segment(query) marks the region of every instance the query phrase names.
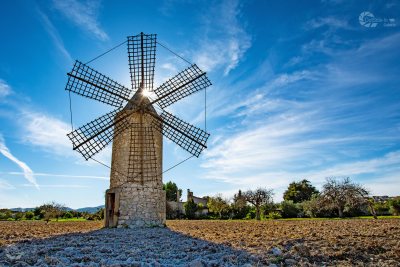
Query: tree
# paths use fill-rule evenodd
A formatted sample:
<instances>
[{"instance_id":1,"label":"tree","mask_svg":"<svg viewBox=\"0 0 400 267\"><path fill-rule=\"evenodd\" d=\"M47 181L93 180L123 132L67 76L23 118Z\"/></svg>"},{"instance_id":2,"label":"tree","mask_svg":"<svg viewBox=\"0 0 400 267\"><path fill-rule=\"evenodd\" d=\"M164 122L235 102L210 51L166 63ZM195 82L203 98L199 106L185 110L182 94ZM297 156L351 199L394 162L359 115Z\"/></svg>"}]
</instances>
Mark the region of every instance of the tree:
<instances>
[{"instance_id":1,"label":"tree","mask_svg":"<svg viewBox=\"0 0 400 267\"><path fill-rule=\"evenodd\" d=\"M209 197L208 201L207 206L211 212L216 213L218 214L220 219L222 218L222 213L227 211L229 210L229 206L227 201L224 199L223 199L221 195L217 195L214 197Z\"/></svg>"},{"instance_id":2,"label":"tree","mask_svg":"<svg viewBox=\"0 0 400 267\"><path fill-rule=\"evenodd\" d=\"M37 214L47 222L48 222L53 218L59 219L63 213L65 209L65 207L64 206L53 201L53 202L48 203L44 204L39 207L35 208L34 213Z\"/></svg>"},{"instance_id":3,"label":"tree","mask_svg":"<svg viewBox=\"0 0 400 267\"><path fill-rule=\"evenodd\" d=\"M305 179L299 182L294 182L290 183L287 190L285 191L283 196L284 200L289 201L293 201L293 203L299 203L301 202L310 200L313 194L317 194L319 193L317 189L313 186L311 184L308 180Z\"/></svg>"},{"instance_id":4,"label":"tree","mask_svg":"<svg viewBox=\"0 0 400 267\"><path fill-rule=\"evenodd\" d=\"M369 192L365 188L358 184L351 182L350 178L347 177L340 181L333 178L328 178L326 183L323 186L323 190L321 196L321 203L327 207L331 207L337 209L339 217L343 217L345 207L352 208L366 203Z\"/></svg>"},{"instance_id":5,"label":"tree","mask_svg":"<svg viewBox=\"0 0 400 267\"><path fill-rule=\"evenodd\" d=\"M197 207L196 203L194 203L193 199L190 199L184 204L185 216L186 214L187 218L192 219L195 217L195 212L197 211Z\"/></svg>"},{"instance_id":6,"label":"tree","mask_svg":"<svg viewBox=\"0 0 400 267\"><path fill-rule=\"evenodd\" d=\"M170 181L163 185L163 190L167 191L166 192L166 197L167 201L177 201L177 192L179 192L179 196L183 195L182 194L182 190L178 188L176 184Z\"/></svg>"},{"instance_id":7,"label":"tree","mask_svg":"<svg viewBox=\"0 0 400 267\"><path fill-rule=\"evenodd\" d=\"M35 216L33 212L32 211L28 211L26 212L25 213L25 218L28 220L32 220L34 217Z\"/></svg>"},{"instance_id":8,"label":"tree","mask_svg":"<svg viewBox=\"0 0 400 267\"><path fill-rule=\"evenodd\" d=\"M237 219L241 219L245 218L249 211L250 211L250 207L248 205L246 200L241 191L240 189L237 194L235 194L233 198L233 202L231 205L232 212L233 214L233 218Z\"/></svg>"},{"instance_id":9,"label":"tree","mask_svg":"<svg viewBox=\"0 0 400 267\"><path fill-rule=\"evenodd\" d=\"M393 216L394 215L400 215L400 197L399 197L392 199L390 202L390 210Z\"/></svg>"},{"instance_id":10,"label":"tree","mask_svg":"<svg viewBox=\"0 0 400 267\"><path fill-rule=\"evenodd\" d=\"M22 219L24 215L24 213L22 212L17 212L14 214L14 218L16 221L21 220L22 220Z\"/></svg>"},{"instance_id":11,"label":"tree","mask_svg":"<svg viewBox=\"0 0 400 267\"><path fill-rule=\"evenodd\" d=\"M254 206L256 210L256 219L259 220L261 219L260 215L261 211L261 207L264 205L272 202L273 191L272 189L270 190L262 188L259 188L255 190L249 190L243 194L243 195L247 202L251 203Z\"/></svg>"},{"instance_id":12,"label":"tree","mask_svg":"<svg viewBox=\"0 0 400 267\"><path fill-rule=\"evenodd\" d=\"M299 206L298 206L299 204L296 205L293 201L289 200L285 201L282 201L280 205L280 207L282 211L282 217L287 218L295 218L299 217L300 213L302 212Z\"/></svg>"}]
</instances>

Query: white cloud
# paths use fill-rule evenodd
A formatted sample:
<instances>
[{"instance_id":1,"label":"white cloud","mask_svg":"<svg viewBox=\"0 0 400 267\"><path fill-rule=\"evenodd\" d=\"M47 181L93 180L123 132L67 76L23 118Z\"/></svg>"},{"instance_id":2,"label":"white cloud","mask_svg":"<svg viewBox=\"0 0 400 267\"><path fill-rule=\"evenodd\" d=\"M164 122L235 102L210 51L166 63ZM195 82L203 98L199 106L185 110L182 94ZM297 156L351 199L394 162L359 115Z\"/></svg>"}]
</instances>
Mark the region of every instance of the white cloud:
<instances>
[{"instance_id":1,"label":"white cloud","mask_svg":"<svg viewBox=\"0 0 400 267\"><path fill-rule=\"evenodd\" d=\"M245 52L251 47L251 38L241 24L239 19L240 13L240 3L237 1L224 1L208 12L208 17L204 20L206 25L204 30L205 34L204 40L199 49L194 52L194 60L199 66L201 68L207 71L210 71L216 68L223 67L224 71L224 75L228 75L231 70L235 69L243 57ZM211 38L212 34L218 37L216 38Z\"/></svg>"},{"instance_id":2,"label":"white cloud","mask_svg":"<svg viewBox=\"0 0 400 267\"><path fill-rule=\"evenodd\" d=\"M0 189L4 189L7 190L11 189L15 189L15 187L6 181L2 179L0 179Z\"/></svg>"},{"instance_id":3,"label":"white cloud","mask_svg":"<svg viewBox=\"0 0 400 267\"><path fill-rule=\"evenodd\" d=\"M73 60L71 56L65 47L64 43L57 30L54 26L50 20L47 15L46 15L39 9L37 9L37 11L46 31L50 36L53 41L54 44L57 48L71 64Z\"/></svg>"},{"instance_id":4,"label":"white cloud","mask_svg":"<svg viewBox=\"0 0 400 267\"><path fill-rule=\"evenodd\" d=\"M35 177L46 177L65 178L82 179L86 179L105 180L109 180L109 177L103 176L84 175L77 175L61 174L43 173L35 173ZM5 174L12 175L23 175L23 173L19 172L8 172Z\"/></svg>"},{"instance_id":5,"label":"white cloud","mask_svg":"<svg viewBox=\"0 0 400 267\"><path fill-rule=\"evenodd\" d=\"M24 177L34 186L38 189L39 189L39 187L37 183L33 172L29 166L24 162L21 161L12 154L11 153L8 148L5 144L5 142L2 136L0 136L0 153L7 158L16 164L20 168L21 168L24 174Z\"/></svg>"},{"instance_id":6,"label":"white cloud","mask_svg":"<svg viewBox=\"0 0 400 267\"><path fill-rule=\"evenodd\" d=\"M40 147L45 150L61 156L67 156L71 155L71 144L67 136L70 130L70 126L66 123L60 120L44 114L30 111L24 111L22 115L22 124L24 128L24 131L23 135L24 141L36 146Z\"/></svg>"},{"instance_id":7,"label":"white cloud","mask_svg":"<svg viewBox=\"0 0 400 267\"><path fill-rule=\"evenodd\" d=\"M58 156L75 158L77 159L76 163L83 165L92 165L97 163L93 161L85 161L80 154L72 149L72 144L67 135L71 129L69 124L61 120L42 113L31 111L23 111L22 114L20 123L23 128L23 141L40 148L47 152L51 153ZM108 164L111 162L111 146L109 145L103 149L97 154L92 157L103 163Z\"/></svg>"},{"instance_id":8,"label":"white cloud","mask_svg":"<svg viewBox=\"0 0 400 267\"><path fill-rule=\"evenodd\" d=\"M100 1L90 0L86 1L66 0L53 0L53 4L55 8L74 24L89 32L101 40L106 40L109 38L106 32L101 28L97 19L98 15L98 11L100 6Z\"/></svg>"},{"instance_id":9,"label":"white cloud","mask_svg":"<svg viewBox=\"0 0 400 267\"><path fill-rule=\"evenodd\" d=\"M349 29L350 27L348 23L347 19L334 17L323 17L321 18L313 19L307 22L306 26L311 29L319 28L322 27L326 26L330 28L334 28L338 29L340 28L345 29Z\"/></svg>"},{"instance_id":10,"label":"white cloud","mask_svg":"<svg viewBox=\"0 0 400 267\"><path fill-rule=\"evenodd\" d=\"M11 88L4 80L0 79L0 98L5 97L11 94L12 93L12 89Z\"/></svg>"},{"instance_id":11,"label":"white cloud","mask_svg":"<svg viewBox=\"0 0 400 267\"><path fill-rule=\"evenodd\" d=\"M80 185L74 184L65 184L67 185L61 184L41 184L40 187L45 188L89 188L89 186ZM23 184L20 186L25 187L32 187L32 185L30 184Z\"/></svg>"}]
</instances>

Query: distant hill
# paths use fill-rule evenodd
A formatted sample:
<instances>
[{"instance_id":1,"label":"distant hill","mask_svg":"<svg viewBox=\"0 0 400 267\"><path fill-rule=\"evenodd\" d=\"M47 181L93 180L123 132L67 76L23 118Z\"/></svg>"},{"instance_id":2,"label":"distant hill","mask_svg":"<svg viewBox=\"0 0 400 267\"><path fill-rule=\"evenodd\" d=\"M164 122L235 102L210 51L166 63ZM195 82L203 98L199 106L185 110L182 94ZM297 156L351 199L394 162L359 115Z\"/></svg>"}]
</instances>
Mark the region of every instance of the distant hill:
<instances>
[{"instance_id":1,"label":"distant hill","mask_svg":"<svg viewBox=\"0 0 400 267\"><path fill-rule=\"evenodd\" d=\"M96 213L99 209L101 209L105 207L104 205L99 205L101 206L93 207L86 207L77 209L73 209L68 207L65 207L65 210L69 211L74 210L80 212ZM36 208L12 208L9 210L17 212L23 212L32 211Z\"/></svg>"}]
</instances>

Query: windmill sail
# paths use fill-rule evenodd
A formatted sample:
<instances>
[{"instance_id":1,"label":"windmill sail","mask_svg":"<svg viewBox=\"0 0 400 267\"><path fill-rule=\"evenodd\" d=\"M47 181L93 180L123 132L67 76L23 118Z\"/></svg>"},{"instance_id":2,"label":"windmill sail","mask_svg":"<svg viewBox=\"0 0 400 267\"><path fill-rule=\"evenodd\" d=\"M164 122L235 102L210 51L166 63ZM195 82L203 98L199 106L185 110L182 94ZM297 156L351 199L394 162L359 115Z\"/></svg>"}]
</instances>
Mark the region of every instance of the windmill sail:
<instances>
[{"instance_id":1,"label":"windmill sail","mask_svg":"<svg viewBox=\"0 0 400 267\"><path fill-rule=\"evenodd\" d=\"M149 91L153 91L154 73L155 64L156 42L156 34L145 34L141 33L141 34L134 36L128 36L128 56L130 73L131 79L132 89L136 90L141 87Z\"/></svg>"},{"instance_id":2,"label":"windmill sail","mask_svg":"<svg viewBox=\"0 0 400 267\"><path fill-rule=\"evenodd\" d=\"M160 116L160 118L158 118L149 113L154 118L162 121L162 126L158 123L153 123L153 127L162 132L163 135L187 151L194 156L198 157L203 150L207 148L206 143L210 134L197 127L194 126L188 123L165 111L163 111Z\"/></svg>"},{"instance_id":3,"label":"windmill sail","mask_svg":"<svg viewBox=\"0 0 400 267\"><path fill-rule=\"evenodd\" d=\"M104 103L117 107L121 107L126 100L129 100L129 96L131 92L131 90L125 87L114 81L108 77L100 73L86 65L78 61L76 61L72 70L68 75L69 76L67 84L65 90L67 90L86 97L97 100Z\"/></svg>"},{"instance_id":4,"label":"windmill sail","mask_svg":"<svg viewBox=\"0 0 400 267\"><path fill-rule=\"evenodd\" d=\"M167 81L160 86L156 89L154 91L159 98L152 102L153 103L157 102L162 109L178 101L179 100L196 92L206 88L212 84L206 76L206 73L200 70L195 64L184 70L177 75Z\"/></svg>"},{"instance_id":5,"label":"windmill sail","mask_svg":"<svg viewBox=\"0 0 400 267\"><path fill-rule=\"evenodd\" d=\"M77 151L87 160L100 151L112 141L114 137L129 127L129 124L126 119L127 115L118 117L117 114L121 109L116 109L84 125L73 131L67 135L71 141L73 145L73 149Z\"/></svg>"}]
</instances>

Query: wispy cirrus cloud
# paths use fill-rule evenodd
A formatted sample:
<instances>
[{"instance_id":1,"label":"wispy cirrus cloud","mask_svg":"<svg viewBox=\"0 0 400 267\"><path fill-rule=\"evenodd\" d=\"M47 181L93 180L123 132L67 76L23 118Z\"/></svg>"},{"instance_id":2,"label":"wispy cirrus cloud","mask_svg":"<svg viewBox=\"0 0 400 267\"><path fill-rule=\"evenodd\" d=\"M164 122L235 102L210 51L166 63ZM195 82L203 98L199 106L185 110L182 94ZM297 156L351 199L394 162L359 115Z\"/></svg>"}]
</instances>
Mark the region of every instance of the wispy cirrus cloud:
<instances>
[{"instance_id":1,"label":"wispy cirrus cloud","mask_svg":"<svg viewBox=\"0 0 400 267\"><path fill-rule=\"evenodd\" d=\"M9 189L14 189L16 188L5 180L1 179L0 180L0 189L11 190Z\"/></svg>"},{"instance_id":2,"label":"wispy cirrus cloud","mask_svg":"<svg viewBox=\"0 0 400 267\"><path fill-rule=\"evenodd\" d=\"M5 97L11 94L12 94L12 90L10 85L5 81L2 79L0 79L0 98Z\"/></svg>"},{"instance_id":3,"label":"wispy cirrus cloud","mask_svg":"<svg viewBox=\"0 0 400 267\"><path fill-rule=\"evenodd\" d=\"M82 156L77 152L72 149L72 144L67 135L71 130L70 125L63 121L50 115L30 110L26 110L21 112L20 123L23 133L23 142L30 144L43 150L48 153L62 157L75 158L77 164L98 164L93 162L84 161ZM95 158L103 163L108 164L111 160L111 146L107 146L93 157Z\"/></svg>"},{"instance_id":4,"label":"wispy cirrus cloud","mask_svg":"<svg viewBox=\"0 0 400 267\"><path fill-rule=\"evenodd\" d=\"M4 138L0 135L0 153L4 155L3 156L7 158L13 162L21 169L22 169L25 179L29 181L32 185L39 189L39 187L36 181L36 179L32 170L26 163L20 160L12 154L6 145L5 142Z\"/></svg>"},{"instance_id":5,"label":"wispy cirrus cloud","mask_svg":"<svg viewBox=\"0 0 400 267\"><path fill-rule=\"evenodd\" d=\"M23 111L21 118L21 123L24 128L23 141L27 142L35 146L41 147L43 149L58 155L66 156L67 155L71 155L71 148L70 143L67 137L67 133L70 131L70 126L66 123L58 119L48 115L42 113L29 111Z\"/></svg>"},{"instance_id":6,"label":"wispy cirrus cloud","mask_svg":"<svg viewBox=\"0 0 400 267\"><path fill-rule=\"evenodd\" d=\"M74 62L70 54L67 49L66 49L63 41L58 31L53 24L47 15L44 13L38 8L37 7L37 12L42 23L44 27L44 28L51 38L55 46L68 61L70 63Z\"/></svg>"},{"instance_id":7,"label":"wispy cirrus cloud","mask_svg":"<svg viewBox=\"0 0 400 267\"><path fill-rule=\"evenodd\" d=\"M89 188L89 186L74 184L41 184L40 187L47 188ZM32 185L30 184L23 184L20 186L25 187L32 187Z\"/></svg>"},{"instance_id":8,"label":"wispy cirrus cloud","mask_svg":"<svg viewBox=\"0 0 400 267\"><path fill-rule=\"evenodd\" d=\"M93 35L97 38L103 41L109 39L107 33L102 29L98 20L98 13L100 6L100 1L94 0L81 1L71 0L53 0L53 6L64 16L74 24L79 27Z\"/></svg>"},{"instance_id":9,"label":"wispy cirrus cloud","mask_svg":"<svg viewBox=\"0 0 400 267\"><path fill-rule=\"evenodd\" d=\"M229 124L220 134L224 135L206 151L202 166L205 170L205 177L222 181L226 184L244 189L250 185L271 187L281 193L288 183L296 179L306 178L317 184L321 184L328 176L350 176L373 189L373 185L379 185L382 190L378 194L395 192L381 182L400 175L400 153L396 145L400 140L396 125L385 123L400 115L396 95L391 88L400 81L389 68L381 61L375 65L370 62L371 58L391 56L386 62L398 59L398 54L394 53L399 34L395 34L382 39L365 42L356 48L332 51L335 56L325 64L285 73L275 73L270 75L263 85L253 88L251 93L230 97L228 102L223 101L214 108L213 116L230 117ZM384 105L380 106L382 99L387 99ZM381 84L389 84L387 88Z\"/></svg>"},{"instance_id":10,"label":"wispy cirrus cloud","mask_svg":"<svg viewBox=\"0 0 400 267\"><path fill-rule=\"evenodd\" d=\"M322 17L314 19L311 20L306 23L306 28L309 29L313 29L320 28L326 26L330 28L341 29L349 29L351 28L349 24L347 19L329 16L330 17Z\"/></svg>"},{"instance_id":11,"label":"wispy cirrus cloud","mask_svg":"<svg viewBox=\"0 0 400 267\"><path fill-rule=\"evenodd\" d=\"M219 5L212 7L204 21L204 37L199 49L195 51L194 62L207 71L210 71L216 68L223 68L224 72L224 75L228 75L232 70L236 68L246 52L251 46L251 37L246 31L243 25L239 19L241 8L239 1L222 1Z\"/></svg>"},{"instance_id":12,"label":"wispy cirrus cloud","mask_svg":"<svg viewBox=\"0 0 400 267\"><path fill-rule=\"evenodd\" d=\"M109 177L103 176L85 175L76 175L62 174L44 173L35 173L35 177L41 177L62 178L81 179L85 179L104 180L109 180ZM8 172L4 174L11 175L23 175L23 173L21 172Z\"/></svg>"}]
</instances>

